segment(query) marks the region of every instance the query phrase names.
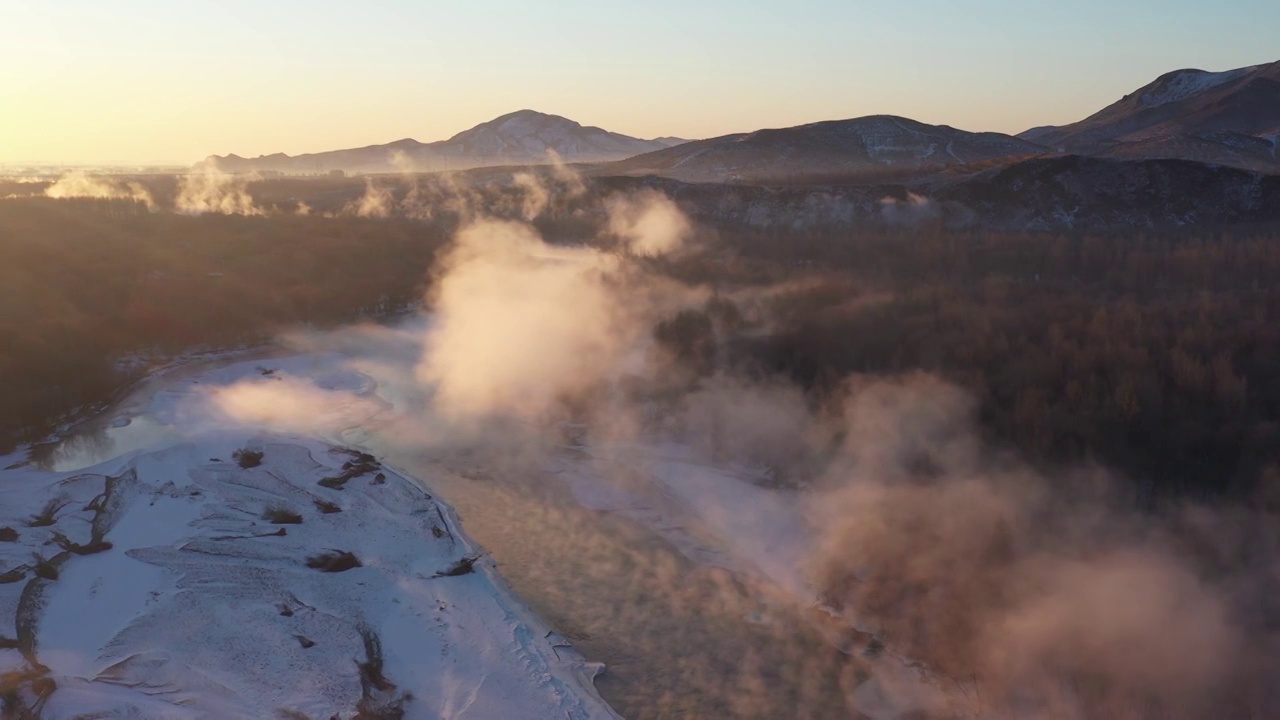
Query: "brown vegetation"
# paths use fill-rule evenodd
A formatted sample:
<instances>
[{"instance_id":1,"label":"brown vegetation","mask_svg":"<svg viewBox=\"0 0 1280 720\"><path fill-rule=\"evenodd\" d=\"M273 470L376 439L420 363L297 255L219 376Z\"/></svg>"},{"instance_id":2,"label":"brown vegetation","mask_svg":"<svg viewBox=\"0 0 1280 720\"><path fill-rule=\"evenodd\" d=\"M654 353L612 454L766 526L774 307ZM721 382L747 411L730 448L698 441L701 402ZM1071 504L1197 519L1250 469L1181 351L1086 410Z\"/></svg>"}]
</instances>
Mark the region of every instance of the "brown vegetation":
<instances>
[{"instance_id":1,"label":"brown vegetation","mask_svg":"<svg viewBox=\"0 0 1280 720\"><path fill-rule=\"evenodd\" d=\"M672 357L702 374L727 366L790 377L819 399L851 373L876 374L929 370L977 396L986 438L1049 464L1097 461L1130 476L1141 503L1167 496L1248 493L1280 457L1280 263L1280 231L1261 229L1097 236L949 231L927 224L911 229L858 228L762 231L738 227L702 234L702 251L650 262L674 277L718 292L704 310L671 317L654 332ZM163 358L183 351L256 342L289 325L338 323L392 312L419 298L435 253L452 231L451 223L280 215L256 217L151 214L128 202L30 199L0 202L0 347L0 436L35 438L72 412L105 401L146 364L122 371L115 361L134 353ZM565 241L594 236L592 215L565 212L538 219L537 226L549 237ZM337 488L374 467L357 456L323 486ZM265 202L284 207L307 187L278 182ZM595 189L574 208L594 203Z\"/></svg>"},{"instance_id":2,"label":"brown vegetation","mask_svg":"<svg viewBox=\"0 0 1280 720\"><path fill-rule=\"evenodd\" d=\"M479 559L480 556L467 556L458 560L445 570L437 573L432 576L433 578L448 577L455 577L473 573L475 569L475 564Z\"/></svg>"},{"instance_id":3,"label":"brown vegetation","mask_svg":"<svg viewBox=\"0 0 1280 720\"><path fill-rule=\"evenodd\" d=\"M273 507L265 510L262 517L269 522L273 524L301 524L303 520L302 516L298 513L286 508Z\"/></svg>"},{"instance_id":4,"label":"brown vegetation","mask_svg":"<svg viewBox=\"0 0 1280 720\"><path fill-rule=\"evenodd\" d=\"M89 543L82 544L71 541L64 533L59 532L55 532L51 538L52 542L64 550L73 554L80 555L90 555L107 551L113 548L113 544L99 538L92 538Z\"/></svg>"},{"instance_id":5,"label":"brown vegetation","mask_svg":"<svg viewBox=\"0 0 1280 720\"><path fill-rule=\"evenodd\" d=\"M51 558L46 558L38 554L33 554L33 560L30 567L35 574L41 578L51 581L56 581L59 577L59 561L57 557Z\"/></svg>"},{"instance_id":6,"label":"brown vegetation","mask_svg":"<svg viewBox=\"0 0 1280 720\"><path fill-rule=\"evenodd\" d=\"M361 563L355 555L348 551L334 550L317 555L308 557L306 561L307 567L325 572L335 573L361 567Z\"/></svg>"},{"instance_id":7,"label":"brown vegetation","mask_svg":"<svg viewBox=\"0 0 1280 720\"><path fill-rule=\"evenodd\" d=\"M241 449L233 452L233 458L241 469L250 469L261 465L264 455L263 451L257 451L246 449Z\"/></svg>"},{"instance_id":8,"label":"brown vegetation","mask_svg":"<svg viewBox=\"0 0 1280 720\"><path fill-rule=\"evenodd\" d=\"M151 362L196 349L215 349L259 343L291 324L328 325L378 317L400 310L421 297L421 285L444 233L431 225L397 221L295 216L254 217L150 213L132 201L22 199L0 202L0 344L0 445L43 436L59 422L80 410L102 404ZM131 357L148 359L125 366L118 361Z\"/></svg>"},{"instance_id":9,"label":"brown vegetation","mask_svg":"<svg viewBox=\"0 0 1280 720\"><path fill-rule=\"evenodd\" d=\"M319 485L330 489L342 490L350 480L379 470L381 466L374 456L360 451L352 450L343 450L342 452L351 455L353 459L345 462L342 466L340 475L323 478L318 482ZM379 477L385 482L385 474L379 473L373 482L377 483Z\"/></svg>"},{"instance_id":10,"label":"brown vegetation","mask_svg":"<svg viewBox=\"0 0 1280 720\"><path fill-rule=\"evenodd\" d=\"M34 528L52 526L56 521L56 514L70 502L65 498L52 498L45 504L40 513L32 516L27 522L28 527Z\"/></svg>"},{"instance_id":11,"label":"brown vegetation","mask_svg":"<svg viewBox=\"0 0 1280 720\"><path fill-rule=\"evenodd\" d=\"M357 705L357 712L353 720L399 720L405 716L404 705L412 699L411 693L397 693L397 686L384 676L384 664L380 639L374 632L363 627L361 631L366 657L363 662L357 662L362 690L362 696Z\"/></svg>"},{"instance_id":12,"label":"brown vegetation","mask_svg":"<svg viewBox=\"0 0 1280 720\"><path fill-rule=\"evenodd\" d=\"M314 499L313 503L318 510L323 514L331 514L341 512L342 508L334 503L320 499Z\"/></svg>"},{"instance_id":13,"label":"brown vegetation","mask_svg":"<svg viewBox=\"0 0 1280 720\"><path fill-rule=\"evenodd\" d=\"M742 285L783 287L774 293L751 295L758 326L731 341L730 363L786 375L819 396L852 373L892 374L925 369L965 388L980 401L980 420L990 441L1019 448L1028 458L1049 463L1101 462L1130 476L1143 503L1168 495L1213 495L1248 492L1280 458L1280 285L1280 232L1152 236L1078 237L931 231L899 232L862 230L839 233L737 233L714 252L668 269L684 278L729 288Z\"/></svg>"}]
</instances>

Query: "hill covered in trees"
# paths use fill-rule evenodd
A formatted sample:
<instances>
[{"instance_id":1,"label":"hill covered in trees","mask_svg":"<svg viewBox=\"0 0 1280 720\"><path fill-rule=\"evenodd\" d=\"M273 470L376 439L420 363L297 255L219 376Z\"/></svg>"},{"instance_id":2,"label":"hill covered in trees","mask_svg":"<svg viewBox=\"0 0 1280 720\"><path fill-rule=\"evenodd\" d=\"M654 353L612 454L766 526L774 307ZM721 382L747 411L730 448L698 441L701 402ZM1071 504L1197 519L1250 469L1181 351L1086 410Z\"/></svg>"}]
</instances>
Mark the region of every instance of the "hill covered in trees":
<instances>
[{"instance_id":1,"label":"hill covered in trees","mask_svg":"<svg viewBox=\"0 0 1280 720\"><path fill-rule=\"evenodd\" d=\"M731 293L734 281L782 288L768 296L760 330L744 332L722 350L721 361L791 377L817 398L852 373L895 374L919 369L939 374L967 389L979 400L984 431L990 439L1045 464L1096 462L1120 470L1133 481L1137 499L1146 504L1174 496L1253 493L1260 479L1274 478L1280 454L1280 290L1273 280L1280 271L1280 234L1275 231L1118 236L1053 235L929 230L899 231L863 229L849 233L738 232L720 239L719 253L672 271L690 279L722 284Z\"/></svg>"}]
</instances>

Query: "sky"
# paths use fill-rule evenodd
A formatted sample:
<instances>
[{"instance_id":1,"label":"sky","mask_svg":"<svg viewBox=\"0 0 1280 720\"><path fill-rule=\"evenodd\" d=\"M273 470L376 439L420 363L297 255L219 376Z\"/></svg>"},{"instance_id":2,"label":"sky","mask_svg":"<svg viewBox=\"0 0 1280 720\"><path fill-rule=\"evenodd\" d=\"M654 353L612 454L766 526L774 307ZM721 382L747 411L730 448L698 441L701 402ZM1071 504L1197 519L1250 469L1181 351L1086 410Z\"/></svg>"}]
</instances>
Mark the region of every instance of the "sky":
<instances>
[{"instance_id":1,"label":"sky","mask_svg":"<svg viewBox=\"0 0 1280 720\"><path fill-rule=\"evenodd\" d=\"M1222 70L1280 60L1280 3L1273 0L1206 0L1027 2L916 0L910 3L852 0L723 1L719 0L394 1L266 0L172 1L0 0L0 163L189 164L211 154L303 153L383 143L403 138L436 141L507 112L528 107L630 135L700 137L884 113L965 129L1016 133L1037 125L1068 123L1084 117L1170 70L1188 67Z\"/></svg>"}]
</instances>

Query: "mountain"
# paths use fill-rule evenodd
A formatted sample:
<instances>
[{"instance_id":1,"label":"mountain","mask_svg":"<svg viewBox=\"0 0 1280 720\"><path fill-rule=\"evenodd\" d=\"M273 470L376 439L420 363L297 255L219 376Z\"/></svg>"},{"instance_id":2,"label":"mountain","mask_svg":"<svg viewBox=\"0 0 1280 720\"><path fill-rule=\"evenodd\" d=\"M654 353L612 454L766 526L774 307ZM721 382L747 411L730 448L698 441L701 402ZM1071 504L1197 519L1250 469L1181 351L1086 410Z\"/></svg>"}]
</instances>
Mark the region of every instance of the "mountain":
<instances>
[{"instance_id":1,"label":"mountain","mask_svg":"<svg viewBox=\"0 0 1280 720\"><path fill-rule=\"evenodd\" d=\"M676 138L640 139L581 124L563 117L523 109L478 125L447 140L427 143L405 139L381 145L294 156L279 153L246 159L237 155L211 156L200 165L231 173L266 171L294 174L322 173L337 170L352 172L423 172L505 165L545 164L551 162L552 152L565 162L607 162L666 148L685 141Z\"/></svg>"},{"instance_id":2,"label":"mountain","mask_svg":"<svg viewBox=\"0 0 1280 720\"><path fill-rule=\"evenodd\" d=\"M1220 72L1186 69L1170 72L1083 120L1067 125L1034 128L1018 135L1023 139L1072 153L1131 159L1160 158L1181 158L1271 172L1280 170L1280 62Z\"/></svg>"},{"instance_id":3,"label":"mountain","mask_svg":"<svg viewBox=\"0 0 1280 720\"><path fill-rule=\"evenodd\" d=\"M619 161L598 169L597 174L622 175L657 175L689 182L778 182L804 178L852 180L859 181L896 178L959 165L1042 154L1047 150L1039 144L999 133L971 133L944 126L935 126L900 117L881 115L854 119L822 122L781 129L768 129L692 142Z\"/></svg>"}]
</instances>

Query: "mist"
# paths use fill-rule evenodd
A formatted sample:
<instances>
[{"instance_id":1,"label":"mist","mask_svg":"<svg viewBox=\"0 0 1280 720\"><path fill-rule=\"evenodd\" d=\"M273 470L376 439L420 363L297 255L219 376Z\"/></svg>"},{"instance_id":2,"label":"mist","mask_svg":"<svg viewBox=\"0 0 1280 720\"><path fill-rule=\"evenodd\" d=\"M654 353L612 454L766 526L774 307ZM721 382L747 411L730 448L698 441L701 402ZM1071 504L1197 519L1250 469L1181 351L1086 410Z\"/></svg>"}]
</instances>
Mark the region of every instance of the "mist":
<instances>
[{"instance_id":1,"label":"mist","mask_svg":"<svg viewBox=\"0 0 1280 720\"><path fill-rule=\"evenodd\" d=\"M942 218L943 214L942 209L935 201L912 192L908 192L905 199L901 199L890 197L883 198L880 202L880 218L887 225L891 227L915 227L925 223L935 222Z\"/></svg>"},{"instance_id":2,"label":"mist","mask_svg":"<svg viewBox=\"0 0 1280 720\"><path fill-rule=\"evenodd\" d=\"M524 175L495 198L503 219L488 214L477 196L451 192L448 179L415 185L401 199L369 182L355 214L377 217L415 212L439 199L464 218L435 266L421 319L400 328L295 336L306 348L361 347L362 358L351 370L370 374L399 392L394 422L379 431L398 452L429 457L463 478L519 478L515 492L595 503L627 492L698 518L724 553L708 559L699 536L663 535L690 562L730 570L742 585L712 582L689 596L684 575L646 564L676 562L646 552L624 573L645 578L644 597L665 592L702 613L765 603L782 617L744 651L844 679L800 700L817 716L839 707L889 717L1179 718L1253 717L1273 699L1266 679L1279 667L1265 599L1276 578L1271 562L1247 551L1249 541L1277 547L1263 514L1191 505L1157 515L1139 513L1105 467L1042 468L988 442L978 430L976 400L935 374L853 375L820 394L732 359L734 342L769 329L771 301L795 284L737 289L729 294L674 279L653 263L697 251L697 227L670 198L653 190L604 198L595 237L583 245L551 243L531 222L573 190L574 182ZM286 380L219 389L210 402L217 413L279 431L315 433L379 415L387 406L366 396ZM619 567L612 561L574 565L581 582L619 583ZM769 683L733 687L746 706L768 707ZM528 581L566 582L559 570L535 564L520 571ZM793 637L797 633L826 637L828 655ZM723 678L705 677L703 691L724 698ZM764 308L752 324L741 321L738 306ZM526 528L529 542L554 542L543 528ZM710 486L707 467L737 480Z\"/></svg>"},{"instance_id":3,"label":"mist","mask_svg":"<svg viewBox=\"0 0 1280 720\"><path fill-rule=\"evenodd\" d=\"M202 214L206 213L253 216L264 215L265 211L258 206L248 191L249 177L222 173L209 167L179 177L175 207L175 211L182 214Z\"/></svg>"},{"instance_id":4,"label":"mist","mask_svg":"<svg viewBox=\"0 0 1280 720\"><path fill-rule=\"evenodd\" d=\"M365 192L361 197L348 206L347 211L359 217L374 218L385 218L390 216L394 209L394 198L389 188L376 184L372 178L366 178Z\"/></svg>"},{"instance_id":5,"label":"mist","mask_svg":"<svg viewBox=\"0 0 1280 720\"><path fill-rule=\"evenodd\" d=\"M741 720L1263 720L1280 716L1280 64L1274 54L1280 2L1224 12L1207 4L1108 6L1105 13L971 6L624 4L392 2L340 12L182 5L146 14L8 2L2 15L11 35L0 186L0 720L155 717Z\"/></svg>"},{"instance_id":6,"label":"mist","mask_svg":"<svg viewBox=\"0 0 1280 720\"><path fill-rule=\"evenodd\" d=\"M692 226L689 220L668 197L657 191L644 191L631 195L616 196L607 201L608 217L608 232L622 239L633 254L649 256L669 253L679 248L692 232Z\"/></svg>"},{"instance_id":7,"label":"mist","mask_svg":"<svg viewBox=\"0 0 1280 720\"><path fill-rule=\"evenodd\" d=\"M860 629L886 641L888 649L921 662L956 683L974 715L1064 718L1251 717L1251 700L1268 687L1256 673L1259 667L1277 667L1265 626L1252 627L1241 607L1273 570L1232 562L1221 565L1173 539L1187 530L1182 510L1169 516L1142 516L1126 508L1117 483L1099 468L1049 477L984 445L977 435L974 403L957 389L927 374L854 383L843 406L844 440L812 499L811 517L817 536L809 571L822 601ZM1204 526L1194 535L1227 556L1237 552L1222 526L1229 518L1199 507Z\"/></svg>"},{"instance_id":8,"label":"mist","mask_svg":"<svg viewBox=\"0 0 1280 720\"><path fill-rule=\"evenodd\" d=\"M45 195L52 198L84 198L133 200L146 206L148 210L155 211L157 207L152 195L145 187L135 182L128 182L109 177L92 176L82 170L76 170L64 174L43 191Z\"/></svg>"}]
</instances>

